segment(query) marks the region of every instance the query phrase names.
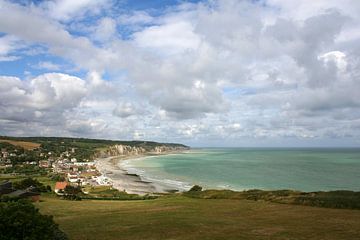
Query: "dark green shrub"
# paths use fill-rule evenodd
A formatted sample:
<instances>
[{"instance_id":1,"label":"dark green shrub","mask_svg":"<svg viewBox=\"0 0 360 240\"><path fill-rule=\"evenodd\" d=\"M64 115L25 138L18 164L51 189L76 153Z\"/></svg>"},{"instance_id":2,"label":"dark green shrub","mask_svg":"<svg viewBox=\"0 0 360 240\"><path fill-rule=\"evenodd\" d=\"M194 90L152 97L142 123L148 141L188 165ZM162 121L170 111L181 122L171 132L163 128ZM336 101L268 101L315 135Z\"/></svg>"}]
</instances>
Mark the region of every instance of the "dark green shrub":
<instances>
[{"instance_id":1,"label":"dark green shrub","mask_svg":"<svg viewBox=\"0 0 360 240\"><path fill-rule=\"evenodd\" d=\"M31 187L35 187L36 191L43 192L47 192L48 190L46 186L37 180L35 179L30 178L26 178L26 179L21 180L23 181L15 182L13 184L14 188L19 189L25 189Z\"/></svg>"},{"instance_id":2,"label":"dark green shrub","mask_svg":"<svg viewBox=\"0 0 360 240\"><path fill-rule=\"evenodd\" d=\"M40 239L45 240L66 240L68 239L64 233L58 228L57 224L54 223L52 216L42 215L39 212L30 202L22 200L16 201L0 202L0 239L3 240L18 240L16 239L36 240Z\"/></svg>"},{"instance_id":3,"label":"dark green shrub","mask_svg":"<svg viewBox=\"0 0 360 240\"><path fill-rule=\"evenodd\" d=\"M58 174L54 174L50 176L50 179L54 181L61 182L65 181L65 177L62 175Z\"/></svg>"},{"instance_id":4,"label":"dark green shrub","mask_svg":"<svg viewBox=\"0 0 360 240\"><path fill-rule=\"evenodd\" d=\"M202 187L198 185L194 185L189 191L190 192L201 192L202 191Z\"/></svg>"}]
</instances>

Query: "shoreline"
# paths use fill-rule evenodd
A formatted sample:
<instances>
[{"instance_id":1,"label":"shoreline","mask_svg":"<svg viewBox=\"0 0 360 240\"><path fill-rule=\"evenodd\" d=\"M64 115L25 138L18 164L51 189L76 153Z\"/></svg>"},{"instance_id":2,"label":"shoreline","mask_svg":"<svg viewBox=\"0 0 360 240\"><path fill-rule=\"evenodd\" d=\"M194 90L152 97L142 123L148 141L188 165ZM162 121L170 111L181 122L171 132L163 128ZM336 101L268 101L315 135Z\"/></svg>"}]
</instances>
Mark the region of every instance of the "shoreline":
<instances>
[{"instance_id":1,"label":"shoreline","mask_svg":"<svg viewBox=\"0 0 360 240\"><path fill-rule=\"evenodd\" d=\"M176 151L172 152L168 152L159 154L154 154L134 155L126 156L122 155L100 158L95 159L95 165L101 175L109 179L112 184L112 187L120 191L124 191L128 193L142 195L151 194L149 195L182 191L187 190L179 187L174 184L169 184L162 181L155 181L155 179L148 179L140 174L129 171L129 169L124 166L124 161L128 160L131 161L138 159L148 158L160 156L165 155L183 153L183 151Z\"/></svg>"}]
</instances>

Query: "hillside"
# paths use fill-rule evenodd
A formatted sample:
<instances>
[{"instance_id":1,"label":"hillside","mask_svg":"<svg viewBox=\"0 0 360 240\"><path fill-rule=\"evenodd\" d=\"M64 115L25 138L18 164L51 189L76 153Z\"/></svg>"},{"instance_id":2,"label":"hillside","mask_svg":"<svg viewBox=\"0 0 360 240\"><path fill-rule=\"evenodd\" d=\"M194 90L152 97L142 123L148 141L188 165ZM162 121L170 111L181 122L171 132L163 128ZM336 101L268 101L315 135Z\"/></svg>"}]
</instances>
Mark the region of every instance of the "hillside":
<instances>
[{"instance_id":1,"label":"hillside","mask_svg":"<svg viewBox=\"0 0 360 240\"><path fill-rule=\"evenodd\" d=\"M69 151L76 148L76 153L72 156L80 160L88 160L93 158L97 152L101 151L106 154L106 151L111 151L111 146L126 146L127 148L138 149L144 152L152 152L155 148L182 149L189 149L189 147L182 144L172 143L161 143L150 141L128 141L110 140L96 139L78 138L56 137L14 137L0 136L0 142L11 144L15 146L24 148L26 150L32 150L36 149L40 151L47 152L52 152L52 156L59 156L62 152Z\"/></svg>"},{"instance_id":2,"label":"hillside","mask_svg":"<svg viewBox=\"0 0 360 240\"><path fill-rule=\"evenodd\" d=\"M71 239L78 240L102 239L106 240L137 239L171 239L176 240L207 239L211 240L222 239L295 239L299 240L318 239L334 240L339 239L357 239L360 235L360 210L333 209L274 203L262 201L255 201L232 199L202 199L190 198L178 195L172 195L153 200L139 201L111 201L95 200L69 201L61 200L51 197L43 197L43 201L36 204L40 209L41 213L53 215L55 220Z\"/></svg>"},{"instance_id":3,"label":"hillside","mask_svg":"<svg viewBox=\"0 0 360 240\"><path fill-rule=\"evenodd\" d=\"M4 139L0 139L0 143L6 143L10 144L14 146L20 147L26 150L32 150L38 148L42 144L33 142L25 141L16 140Z\"/></svg>"},{"instance_id":4,"label":"hillside","mask_svg":"<svg viewBox=\"0 0 360 240\"><path fill-rule=\"evenodd\" d=\"M51 143L71 144L77 146L87 145L95 147L106 147L106 146L119 144L131 146L150 146L152 147L166 145L164 146L183 147L189 147L183 144L173 143L163 143L151 141L145 141L135 140L131 141L111 140L99 139L81 138L59 137L18 137L0 136L0 141L9 142L9 143L14 142L14 143L18 142L26 142L27 144L34 145L48 143L53 142Z\"/></svg>"}]
</instances>

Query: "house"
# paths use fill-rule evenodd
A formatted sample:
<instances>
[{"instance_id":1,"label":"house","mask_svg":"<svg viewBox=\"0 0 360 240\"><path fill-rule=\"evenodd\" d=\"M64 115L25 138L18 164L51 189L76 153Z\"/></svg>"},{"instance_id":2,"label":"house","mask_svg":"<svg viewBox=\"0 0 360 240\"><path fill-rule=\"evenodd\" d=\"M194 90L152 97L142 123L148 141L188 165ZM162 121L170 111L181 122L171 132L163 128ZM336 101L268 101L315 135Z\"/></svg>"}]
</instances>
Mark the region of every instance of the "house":
<instances>
[{"instance_id":1,"label":"house","mask_svg":"<svg viewBox=\"0 0 360 240\"><path fill-rule=\"evenodd\" d=\"M4 159L9 157L9 153L5 151L6 152L2 152L3 157Z\"/></svg>"},{"instance_id":2,"label":"house","mask_svg":"<svg viewBox=\"0 0 360 240\"><path fill-rule=\"evenodd\" d=\"M67 182L56 182L54 190L57 195L63 195L64 190L68 184Z\"/></svg>"},{"instance_id":3,"label":"house","mask_svg":"<svg viewBox=\"0 0 360 240\"><path fill-rule=\"evenodd\" d=\"M71 165L70 167L70 171L71 170L74 172L78 172L79 171L79 167L75 165Z\"/></svg>"},{"instance_id":4,"label":"house","mask_svg":"<svg viewBox=\"0 0 360 240\"><path fill-rule=\"evenodd\" d=\"M36 189L32 187L30 187L24 190L17 190L12 187L12 183L8 181L4 181L4 182L0 184L0 196L5 196L11 198L27 198L34 202L35 202L40 200L40 193L36 192Z\"/></svg>"},{"instance_id":5,"label":"house","mask_svg":"<svg viewBox=\"0 0 360 240\"><path fill-rule=\"evenodd\" d=\"M9 181L2 181L4 182L0 183L0 195L7 194L15 190L12 187L12 183Z\"/></svg>"},{"instance_id":6,"label":"house","mask_svg":"<svg viewBox=\"0 0 360 240\"><path fill-rule=\"evenodd\" d=\"M69 172L68 171L67 176L69 179L72 178L77 178L79 176L77 172Z\"/></svg>"},{"instance_id":7,"label":"house","mask_svg":"<svg viewBox=\"0 0 360 240\"><path fill-rule=\"evenodd\" d=\"M100 185L104 185L108 186L111 185L111 180L105 176L102 175L97 177L95 178L96 177L92 178Z\"/></svg>"},{"instance_id":8,"label":"house","mask_svg":"<svg viewBox=\"0 0 360 240\"><path fill-rule=\"evenodd\" d=\"M36 202L40 200L40 193L36 192L31 191L33 190L27 189L25 190L16 190L12 192L5 195L6 196L13 198L29 198L31 201Z\"/></svg>"},{"instance_id":9,"label":"house","mask_svg":"<svg viewBox=\"0 0 360 240\"><path fill-rule=\"evenodd\" d=\"M41 160L43 161L39 161L39 167L44 168L48 168L50 164L49 165L49 161L45 160Z\"/></svg>"},{"instance_id":10,"label":"house","mask_svg":"<svg viewBox=\"0 0 360 240\"><path fill-rule=\"evenodd\" d=\"M74 183L78 183L80 179L77 177L70 177L68 178L69 182Z\"/></svg>"}]
</instances>

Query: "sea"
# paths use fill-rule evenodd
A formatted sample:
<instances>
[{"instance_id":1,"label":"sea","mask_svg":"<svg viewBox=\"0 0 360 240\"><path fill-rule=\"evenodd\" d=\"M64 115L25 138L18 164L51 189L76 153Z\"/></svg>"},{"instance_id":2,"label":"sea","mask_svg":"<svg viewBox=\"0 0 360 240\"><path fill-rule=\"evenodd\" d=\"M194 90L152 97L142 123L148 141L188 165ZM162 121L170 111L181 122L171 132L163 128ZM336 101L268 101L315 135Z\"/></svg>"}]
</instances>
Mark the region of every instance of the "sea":
<instances>
[{"instance_id":1,"label":"sea","mask_svg":"<svg viewBox=\"0 0 360 240\"><path fill-rule=\"evenodd\" d=\"M309 192L314 191L349 190L360 191L360 148L234 148L204 148L202 149L195 149L182 153L147 157L123 161L121 164L128 172L140 175L143 180L165 185L170 189L176 189L182 191L187 190L196 184L206 189L221 189L244 190L255 189L270 190L289 189Z\"/></svg>"}]
</instances>

